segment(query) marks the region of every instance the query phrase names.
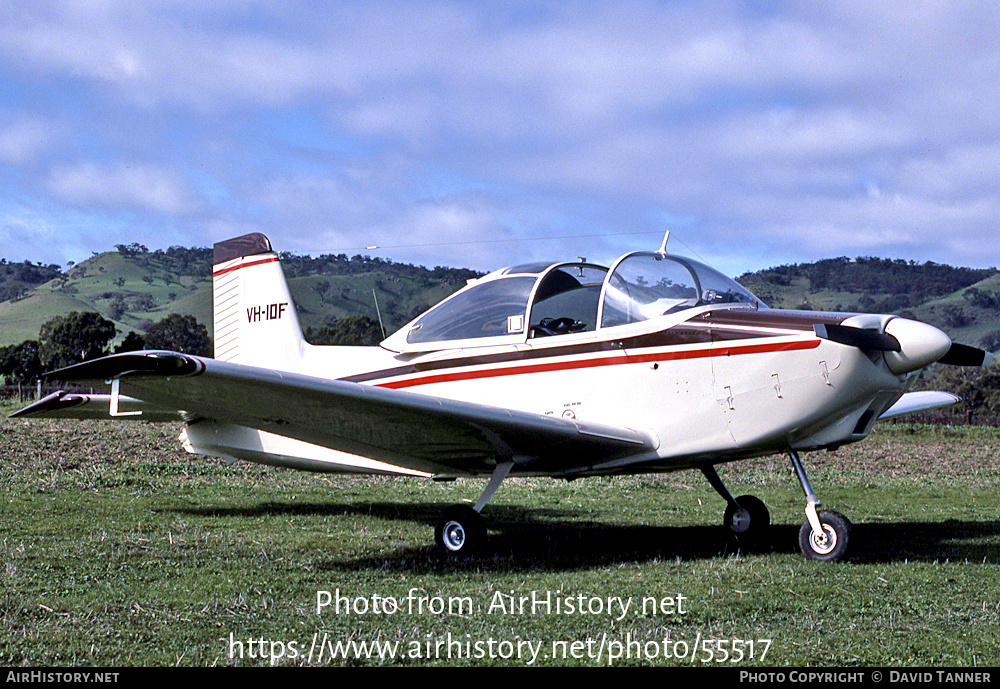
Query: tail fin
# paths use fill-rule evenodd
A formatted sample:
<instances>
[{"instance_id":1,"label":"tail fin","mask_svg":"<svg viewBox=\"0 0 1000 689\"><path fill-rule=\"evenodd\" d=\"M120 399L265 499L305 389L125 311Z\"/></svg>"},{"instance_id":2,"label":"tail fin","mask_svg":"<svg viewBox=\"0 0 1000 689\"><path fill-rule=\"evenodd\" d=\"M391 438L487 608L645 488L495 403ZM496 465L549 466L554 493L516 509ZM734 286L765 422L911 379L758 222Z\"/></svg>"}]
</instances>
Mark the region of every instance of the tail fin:
<instances>
[{"instance_id":1,"label":"tail fin","mask_svg":"<svg viewBox=\"0 0 1000 689\"><path fill-rule=\"evenodd\" d=\"M255 233L214 244L213 291L215 354L217 360L291 371L299 370L306 343L278 256L272 249L269 240L262 234Z\"/></svg>"}]
</instances>

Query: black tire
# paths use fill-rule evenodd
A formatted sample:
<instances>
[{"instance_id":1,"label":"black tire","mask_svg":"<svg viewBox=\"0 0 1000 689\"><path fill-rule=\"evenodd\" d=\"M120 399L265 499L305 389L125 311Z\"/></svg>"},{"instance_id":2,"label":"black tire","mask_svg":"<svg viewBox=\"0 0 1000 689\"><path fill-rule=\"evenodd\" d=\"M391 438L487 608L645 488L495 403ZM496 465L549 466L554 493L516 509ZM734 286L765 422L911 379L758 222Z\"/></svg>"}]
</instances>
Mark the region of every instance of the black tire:
<instances>
[{"instance_id":1,"label":"black tire","mask_svg":"<svg viewBox=\"0 0 1000 689\"><path fill-rule=\"evenodd\" d=\"M808 520L803 525L800 530L799 539L800 550L807 558L827 562L835 562L843 558L847 552L852 529L852 523L840 513L830 510L823 510L818 513L819 520L824 531L824 538L820 538L815 535Z\"/></svg>"},{"instance_id":2,"label":"black tire","mask_svg":"<svg viewBox=\"0 0 1000 689\"><path fill-rule=\"evenodd\" d=\"M750 495L745 495L735 498L739 508L729 504L724 515L724 525L729 535L734 538L738 546L743 549L756 549L764 547L770 542L770 516L766 505L757 497Z\"/></svg>"},{"instance_id":3,"label":"black tire","mask_svg":"<svg viewBox=\"0 0 1000 689\"><path fill-rule=\"evenodd\" d=\"M442 511L435 529L435 542L440 553L447 558L456 559L462 559L472 557L482 551L486 540L486 532L485 523L481 515L467 505L452 505Z\"/></svg>"}]
</instances>

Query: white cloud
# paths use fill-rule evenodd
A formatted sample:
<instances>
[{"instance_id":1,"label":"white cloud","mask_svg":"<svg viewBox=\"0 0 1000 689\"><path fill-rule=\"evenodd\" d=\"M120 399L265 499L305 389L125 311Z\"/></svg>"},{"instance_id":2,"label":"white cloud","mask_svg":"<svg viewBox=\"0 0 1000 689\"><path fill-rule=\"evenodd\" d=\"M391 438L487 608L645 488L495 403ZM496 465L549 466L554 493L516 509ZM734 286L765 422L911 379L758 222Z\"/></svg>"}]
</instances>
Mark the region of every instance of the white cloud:
<instances>
[{"instance_id":1,"label":"white cloud","mask_svg":"<svg viewBox=\"0 0 1000 689\"><path fill-rule=\"evenodd\" d=\"M302 235L298 245L455 242L457 237L557 235L655 229L662 214L699 219L678 231L695 247L717 254L719 237L779 247L791 261L815 258L818 251L924 251L931 260L1000 263L991 243L977 255L939 238L954 227L984 240L1000 202L1000 89L1000 9L993 3L852 2L789 6L727 1L516 4L339 2L328 6L264 0L242 4L75 2L17 4L0 11L0 67L38 100L14 96L5 111L20 113L0 133L0 159L50 170L17 190L83 208L140 210L193 236L231 226ZM59 148L43 123L65 118L74 142ZM279 136L302 121L318 123L300 136ZM497 258L527 247L511 245L483 250ZM333 155L323 142L349 142Z\"/></svg>"},{"instance_id":2,"label":"white cloud","mask_svg":"<svg viewBox=\"0 0 1000 689\"><path fill-rule=\"evenodd\" d=\"M104 165L86 163L78 165L57 167L50 174L48 184L52 192L61 198L75 204L93 204L107 208L137 208L172 215L188 215L198 210L199 201L179 174L171 170L152 166L118 164Z\"/></svg>"},{"instance_id":3,"label":"white cloud","mask_svg":"<svg viewBox=\"0 0 1000 689\"><path fill-rule=\"evenodd\" d=\"M45 149L53 138L53 128L47 123L37 118L21 117L6 126L0 128L0 160L10 163L19 165L34 162Z\"/></svg>"}]
</instances>

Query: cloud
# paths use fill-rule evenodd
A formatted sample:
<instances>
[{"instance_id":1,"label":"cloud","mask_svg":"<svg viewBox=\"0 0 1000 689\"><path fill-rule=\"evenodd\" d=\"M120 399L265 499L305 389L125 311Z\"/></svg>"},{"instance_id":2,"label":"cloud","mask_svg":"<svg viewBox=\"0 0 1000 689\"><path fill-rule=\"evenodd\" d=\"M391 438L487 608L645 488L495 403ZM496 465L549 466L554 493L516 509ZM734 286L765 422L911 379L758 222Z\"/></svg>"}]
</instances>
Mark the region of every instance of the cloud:
<instances>
[{"instance_id":1,"label":"cloud","mask_svg":"<svg viewBox=\"0 0 1000 689\"><path fill-rule=\"evenodd\" d=\"M272 243L294 251L380 255L396 261L433 265L450 265L461 259L464 266L482 269L492 268L504 258L492 246L515 238L502 219L502 211L492 196L478 192L425 195L415 194L408 184L408 176L419 174L400 162L380 161L376 164L345 166L340 175L293 173L271 181L261 190L260 199L267 216L265 222L279 229L272 233ZM473 249L469 245L483 243Z\"/></svg>"},{"instance_id":2,"label":"cloud","mask_svg":"<svg viewBox=\"0 0 1000 689\"><path fill-rule=\"evenodd\" d=\"M78 205L92 204L106 208L135 208L170 215L190 215L200 207L200 201L178 174L172 170L151 166L119 164L105 165L86 163L77 165L58 167L51 172L48 182L49 189L60 198Z\"/></svg>"},{"instance_id":3,"label":"cloud","mask_svg":"<svg viewBox=\"0 0 1000 689\"><path fill-rule=\"evenodd\" d=\"M988 2L767 4L736 1L577 3L340 2L330 5L262 0L241 5L79 0L13 4L0 11L0 65L12 86L0 87L6 126L0 126L0 159L36 171L11 180L9 191L55 210L61 202L99 214L142 213L143 224L210 241L226 227L253 227L317 249L435 239L585 235L662 229L664 216L695 219L675 229L695 250L772 261L808 260L820 252L903 251L944 262L1000 263L995 251L970 251L967 243L941 241L942 233L960 231L984 240L1000 203L1000 125L993 114L1000 108L1000 8ZM482 253L506 264L529 247L512 243Z\"/></svg>"},{"instance_id":4,"label":"cloud","mask_svg":"<svg viewBox=\"0 0 1000 689\"><path fill-rule=\"evenodd\" d=\"M53 128L41 119L23 116L0 128L0 160L11 164L22 165L34 162L47 147L53 139Z\"/></svg>"}]
</instances>

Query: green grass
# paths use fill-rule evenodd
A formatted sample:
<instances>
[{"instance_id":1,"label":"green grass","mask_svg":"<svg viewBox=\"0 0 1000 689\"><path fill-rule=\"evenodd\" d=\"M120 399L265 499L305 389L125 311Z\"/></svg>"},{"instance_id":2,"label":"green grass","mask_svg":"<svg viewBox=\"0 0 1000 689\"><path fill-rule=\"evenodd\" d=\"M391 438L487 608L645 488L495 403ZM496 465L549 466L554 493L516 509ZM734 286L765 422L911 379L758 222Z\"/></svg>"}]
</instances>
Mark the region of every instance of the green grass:
<instances>
[{"instance_id":1,"label":"green grass","mask_svg":"<svg viewBox=\"0 0 1000 689\"><path fill-rule=\"evenodd\" d=\"M678 653L698 640L755 640L755 657L736 666L995 666L1000 648L1000 528L996 520L998 430L888 425L858 446L803 457L824 506L844 512L855 523L853 557L835 565L806 561L795 546L805 501L784 457L727 465L722 473L735 494L754 493L769 503L774 524L772 550L756 554L733 553L720 529L723 504L698 473L583 480L571 483L542 479L509 480L486 509L491 539L486 556L470 563L444 563L434 552L432 529L441 507L478 497L481 480L441 484L418 480L311 475L189 456L179 450L174 426L13 420L0 421L0 491L0 663L17 666L266 665L279 650L307 652L314 638L332 643L399 643L393 658L368 658L355 648L346 659L312 658L317 665L529 665L690 665L692 659L663 658L664 646ZM496 607L514 598L534 595L593 602L612 598L631 602L627 614L534 614ZM351 612L316 609L317 593L338 591L351 601ZM671 599L685 609L641 610L645 601ZM375 613L372 606L388 597L400 602L395 614ZM631 640L633 657L609 660L608 649L623 653ZM279 664L309 664L302 656ZM693 664L709 665L703 652Z\"/></svg>"}]
</instances>

